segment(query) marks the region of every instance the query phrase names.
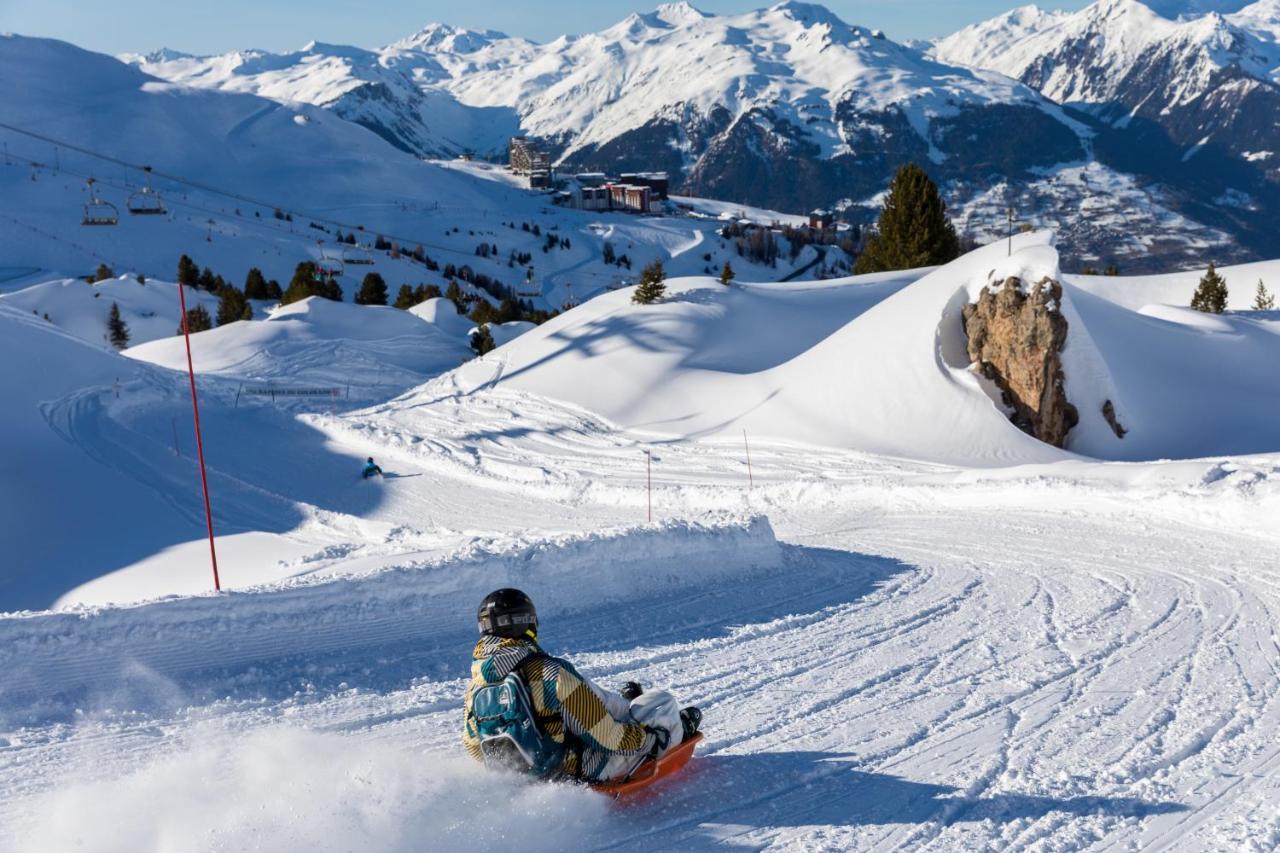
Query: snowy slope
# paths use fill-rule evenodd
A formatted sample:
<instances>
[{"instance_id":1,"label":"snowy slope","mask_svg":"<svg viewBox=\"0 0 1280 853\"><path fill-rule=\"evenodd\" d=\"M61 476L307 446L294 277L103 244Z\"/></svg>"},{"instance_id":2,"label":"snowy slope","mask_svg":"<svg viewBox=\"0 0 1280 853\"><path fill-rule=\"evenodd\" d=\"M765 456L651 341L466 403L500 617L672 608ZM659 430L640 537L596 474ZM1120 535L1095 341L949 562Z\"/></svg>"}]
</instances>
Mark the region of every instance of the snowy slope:
<instances>
[{"instance_id":1,"label":"snowy slope","mask_svg":"<svg viewBox=\"0 0 1280 853\"><path fill-rule=\"evenodd\" d=\"M200 529L195 517L187 515L128 468L138 464L123 455L106 460L100 452L104 440L120 431L118 424L99 416L105 401L146 391L159 380L152 369L74 337L50 323L0 301L0 390L6 401L0 429L6 451L0 463L0 540L6 557L0 576L0 609L49 606L61 591L152 555L177 539L197 539ZM175 407L168 414L177 417L182 409Z\"/></svg>"},{"instance_id":2,"label":"snowy slope","mask_svg":"<svg viewBox=\"0 0 1280 853\"><path fill-rule=\"evenodd\" d=\"M1016 274L1028 282L1059 275L1057 255L1043 234L1015 239L1015 254L1006 260L1003 243L980 250L918 280L899 278L876 284L854 280L811 287L749 285L725 289L708 278L677 282L668 301L653 307L632 307L625 291L600 298L458 372L463 382L475 384L498 369L497 387L535 393L589 410L624 428L683 438L736 439L744 429L752 435L894 456L979 466L1064 459L1062 454L1019 433L968 368L959 307L985 284ZM1278 323L1241 318L1197 326L1189 316L1159 319L1070 288L1066 296L1069 322L1068 393L1081 409L1082 425L1070 437L1068 449L1100 458L1145 459L1263 451L1280 443L1275 423L1256 403L1280 391L1271 365L1280 342ZM1116 440L1100 413L1109 398L1131 433ZM1161 292L1183 306L1189 297L1185 276ZM1125 294L1126 279L1110 279L1109 291ZM1135 285L1145 305L1148 284L1140 278ZM584 385L584 372L600 380Z\"/></svg>"},{"instance_id":3,"label":"snowy slope","mask_svg":"<svg viewBox=\"0 0 1280 853\"><path fill-rule=\"evenodd\" d=\"M373 388L361 403L235 397L243 374L338 376L349 355L310 346L319 337L395 361L409 358L455 320L438 301L410 313L312 301L196 336L206 443L224 583L233 591L211 595L182 374L114 354L0 300L0 364L0 392L16 404L0 412L5 447L0 538L6 550L0 609L61 607L60 611L0 614L0 849L422 849L424 839L478 850L539 849L921 849L1130 847L1264 850L1280 838L1272 797L1280 766L1276 639L1280 441L1263 401L1275 399L1275 318L1247 313L1191 317L1155 302L1184 303L1187 276L1093 279L1067 276L1068 376L1106 382L1135 443L1097 455L1271 451L1255 455L1118 465L1042 448L1013 428L956 356L958 302L993 276L1057 271L1048 234L1027 234L934 271L823 283L718 285L707 279L672 280L672 299L652 307L630 306L626 290L600 296L487 356L422 386ZM529 586L544 613L541 642L602 683L664 686L705 710L706 740L692 766L653 798L621 810L577 787L509 786L462 757L457 737L476 599L503 584ZM365 455L376 455L389 476L364 483L356 475ZM175 342L161 339L134 350L171 363ZM1276 265L1223 270L1229 281L1271 275ZM848 448L901 449L897 459Z\"/></svg>"},{"instance_id":4,"label":"snowy slope","mask_svg":"<svg viewBox=\"0 0 1280 853\"><path fill-rule=\"evenodd\" d=\"M0 303L47 318L55 325L86 341L107 345L106 324L113 303L119 306L121 318L128 326L131 345L174 336L182 321L176 283L152 280L141 283L133 276L126 275L91 284L81 279L65 279L42 283L10 294L0 295ZM203 305L212 317L216 315L218 297L189 287L186 293L187 308Z\"/></svg>"},{"instance_id":5,"label":"snowy slope","mask_svg":"<svg viewBox=\"0 0 1280 853\"><path fill-rule=\"evenodd\" d=\"M200 333L191 338L193 358L199 371L255 382L277 381L289 385L313 384L322 387L385 385L395 388L413 385L456 366L470 356L466 338L400 309L382 306L358 306L313 297L275 309L262 321L236 322ZM182 338L171 336L126 350L127 356L180 371L186 369L186 350Z\"/></svg>"},{"instance_id":6,"label":"snowy slope","mask_svg":"<svg viewBox=\"0 0 1280 853\"><path fill-rule=\"evenodd\" d=\"M449 268L467 268L511 288L524 287L532 270L532 302L549 309L606 289L628 273L603 262L603 242L617 229L627 241L615 247L640 265L661 257L674 272L694 273L731 256L714 236L718 223L692 218L642 218L619 213L591 214L551 206L546 195L413 157L327 110L292 102L285 104L252 95L163 82L117 60L54 41L10 36L0 38L0 74L32 83L0 92L0 122L89 150L93 155L0 128L9 155L0 166L0 235L13 250L4 259L0 276L32 283L88 274L104 262L118 274L138 272L152 279L171 280L180 253L238 285L252 266L286 285L298 261L343 257L372 263L347 263L339 280L349 300L368 271L381 273L393 295L401 283L447 285ZM142 165L153 165L167 216L124 215L127 200L144 180ZM89 176L98 178L98 193L123 213L116 227L80 226ZM543 252L547 231L557 231L570 245ZM371 250L378 234L402 248L402 253ZM336 242L338 233L355 234L368 251ZM430 265L407 255L420 245ZM513 262L514 252L533 257L527 265ZM477 255L480 244L497 248L497 254ZM735 265L750 269L733 251Z\"/></svg>"}]
</instances>

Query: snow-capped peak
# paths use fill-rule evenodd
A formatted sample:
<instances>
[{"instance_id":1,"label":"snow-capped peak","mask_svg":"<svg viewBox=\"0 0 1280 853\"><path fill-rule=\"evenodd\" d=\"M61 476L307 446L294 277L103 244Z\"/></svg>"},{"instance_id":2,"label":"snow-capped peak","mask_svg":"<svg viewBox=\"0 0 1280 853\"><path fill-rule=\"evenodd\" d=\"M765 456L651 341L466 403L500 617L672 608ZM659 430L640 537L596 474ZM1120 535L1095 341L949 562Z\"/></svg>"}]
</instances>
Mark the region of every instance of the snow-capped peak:
<instances>
[{"instance_id":1,"label":"snow-capped peak","mask_svg":"<svg viewBox=\"0 0 1280 853\"><path fill-rule=\"evenodd\" d=\"M689 3L683 2L666 3L659 5L654 14L658 19L673 26L683 26L695 23L711 16L698 9Z\"/></svg>"},{"instance_id":2,"label":"snow-capped peak","mask_svg":"<svg viewBox=\"0 0 1280 853\"><path fill-rule=\"evenodd\" d=\"M496 42L510 39L506 34L492 30L477 31L441 23L431 23L416 33L389 46L393 49L406 50L440 51L455 53L474 53Z\"/></svg>"}]
</instances>

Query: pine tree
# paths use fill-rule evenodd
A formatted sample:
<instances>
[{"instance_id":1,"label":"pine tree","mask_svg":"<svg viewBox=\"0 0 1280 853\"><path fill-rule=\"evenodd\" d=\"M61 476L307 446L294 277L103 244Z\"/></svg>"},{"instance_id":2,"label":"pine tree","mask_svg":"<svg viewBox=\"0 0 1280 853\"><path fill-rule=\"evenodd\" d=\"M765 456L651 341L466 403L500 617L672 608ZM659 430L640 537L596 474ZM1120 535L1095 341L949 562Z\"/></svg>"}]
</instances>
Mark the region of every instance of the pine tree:
<instances>
[{"instance_id":1,"label":"pine tree","mask_svg":"<svg viewBox=\"0 0 1280 853\"><path fill-rule=\"evenodd\" d=\"M665 280L665 273L661 260L655 260L644 268L641 274L639 283L632 297L632 302L636 304L651 304L660 300L664 297L666 289Z\"/></svg>"},{"instance_id":2,"label":"pine tree","mask_svg":"<svg viewBox=\"0 0 1280 853\"><path fill-rule=\"evenodd\" d=\"M356 304L386 306L388 293L386 284L382 276L376 272L369 272L365 276L354 300Z\"/></svg>"},{"instance_id":3,"label":"pine tree","mask_svg":"<svg viewBox=\"0 0 1280 853\"><path fill-rule=\"evenodd\" d=\"M399 287L393 307L406 310L417 304L414 290L409 284L404 284Z\"/></svg>"},{"instance_id":4,"label":"pine tree","mask_svg":"<svg viewBox=\"0 0 1280 853\"><path fill-rule=\"evenodd\" d=\"M960 243L953 226L946 215L946 207L936 187L925 171L915 164L906 164L899 169L892 181L877 226L877 233L868 240L865 250L857 259L856 270L858 274L930 266L947 263L960 255Z\"/></svg>"},{"instance_id":5,"label":"pine tree","mask_svg":"<svg viewBox=\"0 0 1280 853\"><path fill-rule=\"evenodd\" d=\"M110 266L104 263L100 263L94 273L93 282L96 282L114 278L114 273Z\"/></svg>"},{"instance_id":6,"label":"pine tree","mask_svg":"<svg viewBox=\"0 0 1280 853\"><path fill-rule=\"evenodd\" d=\"M487 325L482 325L471 335L470 342L471 347L478 355L482 356L495 349L496 344Z\"/></svg>"},{"instance_id":7,"label":"pine tree","mask_svg":"<svg viewBox=\"0 0 1280 853\"><path fill-rule=\"evenodd\" d=\"M212 271L209 267L205 267L199 274L196 284L197 288L211 292L216 292L217 288L217 284L216 279Z\"/></svg>"},{"instance_id":8,"label":"pine tree","mask_svg":"<svg viewBox=\"0 0 1280 853\"><path fill-rule=\"evenodd\" d=\"M203 306L198 304L186 312L186 320L187 330L192 334L203 331L209 330L213 328L213 321L208 311ZM183 328L180 324L177 331L178 336L183 334Z\"/></svg>"},{"instance_id":9,"label":"pine tree","mask_svg":"<svg viewBox=\"0 0 1280 853\"><path fill-rule=\"evenodd\" d=\"M195 287L199 278L200 273L198 267L190 257L184 254L179 258L177 273L177 279L179 283L188 287Z\"/></svg>"},{"instance_id":10,"label":"pine tree","mask_svg":"<svg viewBox=\"0 0 1280 853\"><path fill-rule=\"evenodd\" d=\"M500 323L504 323L516 321L522 318L523 312L520 303L511 297L507 297L502 300L496 312L495 318L495 322Z\"/></svg>"},{"instance_id":11,"label":"pine tree","mask_svg":"<svg viewBox=\"0 0 1280 853\"><path fill-rule=\"evenodd\" d=\"M243 293L246 299L255 300L265 300L269 298L268 295L267 283L261 270L255 267L249 270L246 276Z\"/></svg>"},{"instance_id":12,"label":"pine tree","mask_svg":"<svg viewBox=\"0 0 1280 853\"><path fill-rule=\"evenodd\" d=\"M127 325L122 319L117 303L113 301L107 323L108 337L110 344L121 351L129 346L130 335Z\"/></svg>"},{"instance_id":13,"label":"pine tree","mask_svg":"<svg viewBox=\"0 0 1280 853\"><path fill-rule=\"evenodd\" d=\"M728 260L726 260L719 277L719 280L722 285L728 285L733 279L735 274Z\"/></svg>"},{"instance_id":14,"label":"pine tree","mask_svg":"<svg viewBox=\"0 0 1280 853\"><path fill-rule=\"evenodd\" d=\"M221 326L244 319L249 319L252 315L252 310L243 292L233 286L224 285L219 292L219 302L216 314L217 325ZM244 317L247 310L250 317Z\"/></svg>"},{"instance_id":15,"label":"pine tree","mask_svg":"<svg viewBox=\"0 0 1280 853\"><path fill-rule=\"evenodd\" d=\"M343 301L343 292L341 287L333 278L321 276L314 261L303 261L298 264L288 287L280 297L281 304L290 304L315 295L334 301Z\"/></svg>"},{"instance_id":16,"label":"pine tree","mask_svg":"<svg viewBox=\"0 0 1280 853\"><path fill-rule=\"evenodd\" d=\"M493 307L487 300L481 299L477 303L474 309L468 316L470 320L482 326L492 322L499 322L497 313Z\"/></svg>"},{"instance_id":17,"label":"pine tree","mask_svg":"<svg viewBox=\"0 0 1280 853\"><path fill-rule=\"evenodd\" d=\"M1269 292L1265 287L1261 278L1258 283L1253 306L1253 310L1260 311L1270 311L1275 309L1276 305L1275 296Z\"/></svg>"},{"instance_id":18,"label":"pine tree","mask_svg":"<svg viewBox=\"0 0 1280 853\"><path fill-rule=\"evenodd\" d=\"M454 303L456 309L459 314L465 313L465 297L460 287L456 281L451 281L448 286L445 292L445 297Z\"/></svg>"},{"instance_id":19,"label":"pine tree","mask_svg":"<svg viewBox=\"0 0 1280 853\"><path fill-rule=\"evenodd\" d=\"M1201 279L1190 304L1191 308L1202 312L1220 314L1226 309L1228 297L1228 290L1226 281L1216 272L1214 264L1211 263L1205 276Z\"/></svg>"},{"instance_id":20,"label":"pine tree","mask_svg":"<svg viewBox=\"0 0 1280 853\"><path fill-rule=\"evenodd\" d=\"M278 301L282 300L283 294L282 288L277 280L272 279L267 282L267 299Z\"/></svg>"}]
</instances>

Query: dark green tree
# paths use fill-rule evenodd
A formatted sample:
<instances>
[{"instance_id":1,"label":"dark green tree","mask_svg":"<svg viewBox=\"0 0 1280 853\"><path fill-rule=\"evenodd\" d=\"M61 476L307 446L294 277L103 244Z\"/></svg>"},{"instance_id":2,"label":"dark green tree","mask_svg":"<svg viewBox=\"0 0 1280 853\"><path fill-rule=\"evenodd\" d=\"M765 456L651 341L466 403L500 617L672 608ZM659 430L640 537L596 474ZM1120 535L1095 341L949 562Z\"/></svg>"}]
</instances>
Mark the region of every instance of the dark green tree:
<instances>
[{"instance_id":1,"label":"dark green tree","mask_svg":"<svg viewBox=\"0 0 1280 853\"><path fill-rule=\"evenodd\" d=\"M209 267L205 267L201 271L197 280L196 287L209 292L216 292L217 288L217 279L212 271Z\"/></svg>"},{"instance_id":2,"label":"dark green tree","mask_svg":"<svg viewBox=\"0 0 1280 853\"><path fill-rule=\"evenodd\" d=\"M177 271L177 279L179 283L188 287L195 287L199 278L200 272L198 267L190 257L184 254L179 259Z\"/></svg>"},{"instance_id":3,"label":"dark green tree","mask_svg":"<svg viewBox=\"0 0 1280 853\"><path fill-rule=\"evenodd\" d=\"M719 277L719 280L722 285L728 285L733 279L735 274L728 260L726 260Z\"/></svg>"},{"instance_id":4,"label":"dark green tree","mask_svg":"<svg viewBox=\"0 0 1280 853\"><path fill-rule=\"evenodd\" d=\"M496 348L496 344L487 325L482 325L471 335L470 342L471 348L480 356L484 355Z\"/></svg>"},{"instance_id":5,"label":"dark green tree","mask_svg":"<svg viewBox=\"0 0 1280 853\"><path fill-rule=\"evenodd\" d=\"M876 233L868 239L865 249L855 262L858 274L884 271L907 269L944 264L960 256L960 243L953 226L946 215L946 207L936 187L924 170L915 164L906 164L899 169L892 181L878 221Z\"/></svg>"},{"instance_id":6,"label":"dark green tree","mask_svg":"<svg viewBox=\"0 0 1280 853\"><path fill-rule=\"evenodd\" d=\"M1190 303L1190 307L1201 312L1220 314L1226 309L1228 298L1228 290L1226 281L1216 272L1214 264L1211 263L1205 276L1201 279Z\"/></svg>"},{"instance_id":7,"label":"dark green tree","mask_svg":"<svg viewBox=\"0 0 1280 853\"><path fill-rule=\"evenodd\" d=\"M254 267L249 270L246 276L243 293L246 299L257 300L265 300L269 298L267 283L262 272L259 268Z\"/></svg>"},{"instance_id":8,"label":"dark green tree","mask_svg":"<svg viewBox=\"0 0 1280 853\"><path fill-rule=\"evenodd\" d=\"M252 308L243 291L230 285L224 285L219 292L219 302L216 314L216 321L218 326L246 319L252 319Z\"/></svg>"},{"instance_id":9,"label":"dark green tree","mask_svg":"<svg viewBox=\"0 0 1280 853\"><path fill-rule=\"evenodd\" d=\"M100 263L95 272L92 281L96 282L114 278L114 272L111 267L104 263Z\"/></svg>"},{"instance_id":10,"label":"dark green tree","mask_svg":"<svg viewBox=\"0 0 1280 853\"><path fill-rule=\"evenodd\" d=\"M369 272L364 277L354 300L356 304L367 305L379 305L386 306L388 293L386 284L382 276L376 272Z\"/></svg>"},{"instance_id":11,"label":"dark green tree","mask_svg":"<svg viewBox=\"0 0 1280 853\"><path fill-rule=\"evenodd\" d=\"M512 322L522 319L523 313L522 307L518 301L510 297L503 299L498 308L493 322L502 323Z\"/></svg>"},{"instance_id":12,"label":"dark green tree","mask_svg":"<svg viewBox=\"0 0 1280 853\"><path fill-rule=\"evenodd\" d=\"M402 284L399 289L392 307L406 310L417 304L414 289L408 284Z\"/></svg>"},{"instance_id":13,"label":"dark green tree","mask_svg":"<svg viewBox=\"0 0 1280 853\"><path fill-rule=\"evenodd\" d=\"M267 282L267 299L279 301L282 300L283 292L278 280L272 279Z\"/></svg>"},{"instance_id":14,"label":"dark green tree","mask_svg":"<svg viewBox=\"0 0 1280 853\"><path fill-rule=\"evenodd\" d=\"M644 268L641 273L639 282L632 297L632 302L636 304L651 304L660 300L664 297L666 289L665 280L665 272L661 260L655 260Z\"/></svg>"},{"instance_id":15,"label":"dark green tree","mask_svg":"<svg viewBox=\"0 0 1280 853\"><path fill-rule=\"evenodd\" d=\"M448 299L453 302L459 314L465 313L465 305L466 301L465 296L461 288L456 281L450 281L444 295Z\"/></svg>"},{"instance_id":16,"label":"dark green tree","mask_svg":"<svg viewBox=\"0 0 1280 853\"><path fill-rule=\"evenodd\" d=\"M468 316L473 322L482 325L494 322L498 322L498 315L494 308L487 300L482 299L477 301L475 307Z\"/></svg>"},{"instance_id":17,"label":"dark green tree","mask_svg":"<svg viewBox=\"0 0 1280 853\"><path fill-rule=\"evenodd\" d=\"M130 336L127 325L121 317L117 302L113 302L110 311L107 323L108 339L112 346L119 350L127 348L129 344Z\"/></svg>"},{"instance_id":18,"label":"dark green tree","mask_svg":"<svg viewBox=\"0 0 1280 853\"><path fill-rule=\"evenodd\" d=\"M213 321L208 311L201 305L197 305L193 308L189 309L186 313L186 322L189 333L195 333L209 330L213 328ZM183 334L183 329L181 325L177 329L177 334Z\"/></svg>"},{"instance_id":19,"label":"dark green tree","mask_svg":"<svg viewBox=\"0 0 1280 853\"><path fill-rule=\"evenodd\" d=\"M321 275L314 261L303 261L298 264L288 287L281 296L281 304L290 304L314 296L318 296L335 301L343 301L343 292L340 285L331 277Z\"/></svg>"},{"instance_id":20,"label":"dark green tree","mask_svg":"<svg viewBox=\"0 0 1280 853\"><path fill-rule=\"evenodd\" d=\"M1259 279L1255 293L1255 299L1253 305L1253 310L1260 311L1270 311L1275 309L1276 305L1275 296L1268 291L1261 279Z\"/></svg>"}]
</instances>

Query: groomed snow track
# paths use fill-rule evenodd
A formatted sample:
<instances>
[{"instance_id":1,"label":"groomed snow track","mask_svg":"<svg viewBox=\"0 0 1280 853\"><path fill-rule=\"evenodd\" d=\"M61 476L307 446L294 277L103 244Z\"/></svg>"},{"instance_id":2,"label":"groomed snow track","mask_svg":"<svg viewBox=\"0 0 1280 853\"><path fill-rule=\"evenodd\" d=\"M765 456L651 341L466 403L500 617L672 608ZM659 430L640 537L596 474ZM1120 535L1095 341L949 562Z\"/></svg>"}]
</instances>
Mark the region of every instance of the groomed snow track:
<instances>
[{"instance_id":1,"label":"groomed snow track","mask_svg":"<svg viewBox=\"0 0 1280 853\"><path fill-rule=\"evenodd\" d=\"M91 847L122 850L85 820L63 820L68 808L120 815L145 802L145 814L121 818L117 838L161 849L219 849L248 843L330 850L361 837L376 847L420 849L413 832L429 828L441 841L497 850L513 837L532 838L532 848L695 849L723 844L804 849L1147 848L1271 850L1280 839L1276 792L1280 771L1277 625L1280 553L1274 542L1146 519L1043 511L878 513L851 509L776 516L788 542L778 555L761 521L732 533L741 547L724 564L768 563L768 571L726 569L716 582L652 583L632 564L616 563L616 578L634 578L635 598L629 607L549 608L543 639L607 685L630 679L669 686L706 710L707 745L684 778L631 809L611 810L579 791L531 792L496 782L457 758L458 699L465 683L468 619L353 649L335 648L169 677L139 665L104 692L27 707L46 717L13 729L0 749L4 825L23 835L19 849L49 849L91 839ZM458 819L459 809L492 808L495 798L505 811L490 824ZM550 554L578 553L575 566L588 566L590 549L578 540ZM599 540L602 562L615 562L626 548ZM184 843L164 846L177 815ZM298 780L311 774L334 788L320 791ZM232 777L205 790L202 772ZM507 567L549 550L529 547ZM550 816L567 827L538 835ZM679 573L677 548L663 576Z\"/></svg>"}]
</instances>

